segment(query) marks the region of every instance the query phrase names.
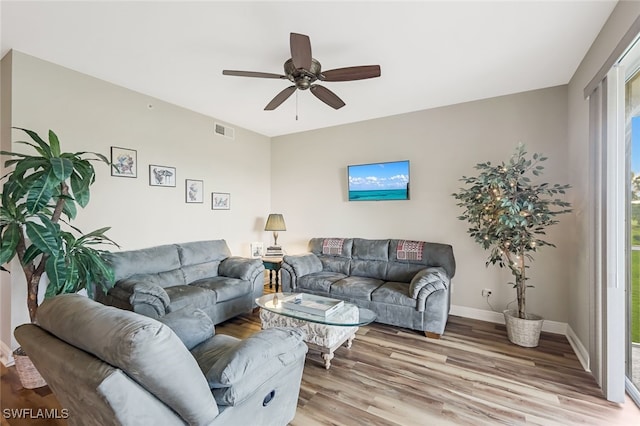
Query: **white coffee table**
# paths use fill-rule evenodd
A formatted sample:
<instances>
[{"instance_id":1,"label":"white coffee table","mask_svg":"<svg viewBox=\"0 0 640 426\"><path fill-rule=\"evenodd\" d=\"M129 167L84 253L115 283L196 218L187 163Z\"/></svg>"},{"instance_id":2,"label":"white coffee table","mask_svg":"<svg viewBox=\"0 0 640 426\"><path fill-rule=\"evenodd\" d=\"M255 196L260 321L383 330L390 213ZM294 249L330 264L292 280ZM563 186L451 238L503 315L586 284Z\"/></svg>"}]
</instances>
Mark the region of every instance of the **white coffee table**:
<instances>
[{"instance_id":1,"label":"white coffee table","mask_svg":"<svg viewBox=\"0 0 640 426\"><path fill-rule=\"evenodd\" d=\"M282 300L291 293L276 293L263 296L255 300L260 309L260 316L263 329L278 327L293 327L301 329L306 333L305 341L311 349L320 351L326 369L329 369L336 349L344 344L347 348L351 348L356 332L360 326L368 324L375 320L376 315L373 311L345 302L343 307L336 312L326 317L288 309L282 306ZM323 297L304 293L303 297L307 299L328 299ZM280 303L274 304L274 294Z\"/></svg>"}]
</instances>

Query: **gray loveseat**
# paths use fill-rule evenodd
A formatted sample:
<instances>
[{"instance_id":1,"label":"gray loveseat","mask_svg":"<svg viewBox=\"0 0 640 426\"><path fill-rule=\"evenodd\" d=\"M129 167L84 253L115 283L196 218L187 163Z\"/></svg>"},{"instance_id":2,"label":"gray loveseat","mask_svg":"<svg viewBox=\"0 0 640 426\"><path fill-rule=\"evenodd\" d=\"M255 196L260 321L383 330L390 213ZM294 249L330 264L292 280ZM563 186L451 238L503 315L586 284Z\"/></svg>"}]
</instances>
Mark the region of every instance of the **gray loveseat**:
<instances>
[{"instance_id":1,"label":"gray loveseat","mask_svg":"<svg viewBox=\"0 0 640 426\"><path fill-rule=\"evenodd\" d=\"M116 283L106 294L96 288L96 299L100 302L136 312L150 317L157 318L188 305L201 309L208 314L216 324L242 313L250 311L255 305L255 299L263 294L264 284L264 266L260 260L232 256L225 240L211 240L158 246L139 250L115 252L108 255L110 264L114 268Z\"/></svg>"},{"instance_id":2,"label":"gray loveseat","mask_svg":"<svg viewBox=\"0 0 640 426\"><path fill-rule=\"evenodd\" d=\"M373 240L354 238L312 238L309 243L309 254L285 256L281 267L283 292L299 292L316 294L344 300L374 311L377 315L377 322L423 331L427 337L439 338L443 334L449 313L451 288L450 281L455 273L455 262L452 246L444 244L393 239Z\"/></svg>"},{"instance_id":3,"label":"gray loveseat","mask_svg":"<svg viewBox=\"0 0 640 426\"><path fill-rule=\"evenodd\" d=\"M202 310L185 309L166 315L166 323L131 312L102 304L75 293L48 298L38 309L37 324L25 324L16 328L14 335L69 415L69 424L81 426L128 425L207 425L286 425L295 415L307 347L302 340L302 332L294 329L272 329L261 331L243 340L225 335L215 335L212 321Z\"/></svg>"}]
</instances>

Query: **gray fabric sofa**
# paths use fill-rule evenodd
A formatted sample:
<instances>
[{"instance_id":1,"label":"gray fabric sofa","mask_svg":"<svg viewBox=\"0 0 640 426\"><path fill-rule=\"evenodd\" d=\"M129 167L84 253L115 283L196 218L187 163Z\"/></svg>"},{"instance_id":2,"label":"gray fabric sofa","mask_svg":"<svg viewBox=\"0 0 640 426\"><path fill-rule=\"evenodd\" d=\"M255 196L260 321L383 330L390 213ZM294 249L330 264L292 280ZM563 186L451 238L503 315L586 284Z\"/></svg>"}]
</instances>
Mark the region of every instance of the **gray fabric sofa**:
<instances>
[{"instance_id":1,"label":"gray fabric sofa","mask_svg":"<svg viewBox=\"0 0 640 426\"><path fill-rule=\"evenodd\" d=\"M452 246L444 244L393 239L373 240L354 238L312 238L309 243L309 254L284 256L281 268L283 292L301 292L341 299L372 310L377 314L377 322L423 331L429 337L439 338L444 332L450 307L451 279L455 273L455 261Z\"/></svg>"},{"instance_id":2,"label":"gray fabric sofa","mask_svg":"<svg viewBox=\"0 0 640 426\"><path fill-rule=\"evenodd\" d=\"M263 295L264 283L264 266L260 260L232 256L225 240L211 240L158 246L139 250L115 252L108 254L109 262L114 270L116 283L106 294L96 287L96 299L100 302L136 312L150 317L157 318L188 305L201 309L207 313L216 324L242 313L250 311L255 305L255 299Z\"/></svg>"},{"instance_id":3,"label":"gray fabric sofa","mask_svg":"<svg viewBox=\"0 0 640 426\"><path fill-rule=\"evenodd\" d=\"M169 324L125 310L101 304L86 297L75 294L67 294L48 299L38 308L37 324L25 324L16 328L15 336L68 414L70 425L86 426L123 425L267 425L282 426L291 421L295 415L307 347L299 330L282 328L261 331L243 340L224 335L215 335L212 321L202 310L186 309L167 315Z\"/></svg>"}]
</instances>

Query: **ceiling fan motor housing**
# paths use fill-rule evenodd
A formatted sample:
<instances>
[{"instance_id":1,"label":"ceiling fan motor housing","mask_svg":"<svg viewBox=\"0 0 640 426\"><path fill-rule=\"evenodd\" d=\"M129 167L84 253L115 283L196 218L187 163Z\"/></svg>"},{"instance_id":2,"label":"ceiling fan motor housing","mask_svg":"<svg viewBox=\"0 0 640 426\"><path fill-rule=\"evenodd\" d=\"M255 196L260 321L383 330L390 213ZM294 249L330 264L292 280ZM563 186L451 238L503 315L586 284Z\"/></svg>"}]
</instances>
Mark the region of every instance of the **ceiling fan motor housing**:
<instances>
[{"instance_id":1,"label":"ceiling fan motor housing","mask_svg":"<svg viewBox=\"0 0 640 426\"><path fill-rule=\"evenodd\" d=\"M296 68L293 62L293 59L289 59L284 64L284 72L288 79L294 83L298 89L305 90L309 88L313 82L315 82L319 78L321 70L321 65L319 61L312 59L312 63L310 69L306 70L302 68Z\"/></svg>"}]
</instances>

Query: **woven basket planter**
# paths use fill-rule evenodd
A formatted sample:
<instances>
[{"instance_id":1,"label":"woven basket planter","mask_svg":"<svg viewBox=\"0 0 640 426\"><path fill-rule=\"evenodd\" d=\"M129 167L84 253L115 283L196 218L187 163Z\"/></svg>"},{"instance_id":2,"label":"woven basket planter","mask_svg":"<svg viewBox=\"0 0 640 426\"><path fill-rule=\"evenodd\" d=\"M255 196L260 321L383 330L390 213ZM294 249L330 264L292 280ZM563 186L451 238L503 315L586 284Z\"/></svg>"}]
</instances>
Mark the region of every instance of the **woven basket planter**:
<instances>
[{"instance_id":1,"label":"woven basket planter","mask_svg":"<svg viewBox=\"0 0 640 426\"><path fill-rule=\"evenodd\" d=\"M13 352L13 356L15 361L15 367L21 383L24 388L31 389L42 387L47 385L46 381L42 377L33 364L30 359L20 347Z\"/></svg>"},{"instance_id":2,"label":"woven basket planter","mask_svg":"<svg viewBox=\"0 0 640 426\"><path fill-rule=\"evenodd\" d=\"M508 339L514 344L525 347L537 347L542 327L544 321L543 318L534 314L526 314L528 319L522 319L518 317L517 311L513 310L503 310L507 331Z\"/></svg>"}]
</instances>

